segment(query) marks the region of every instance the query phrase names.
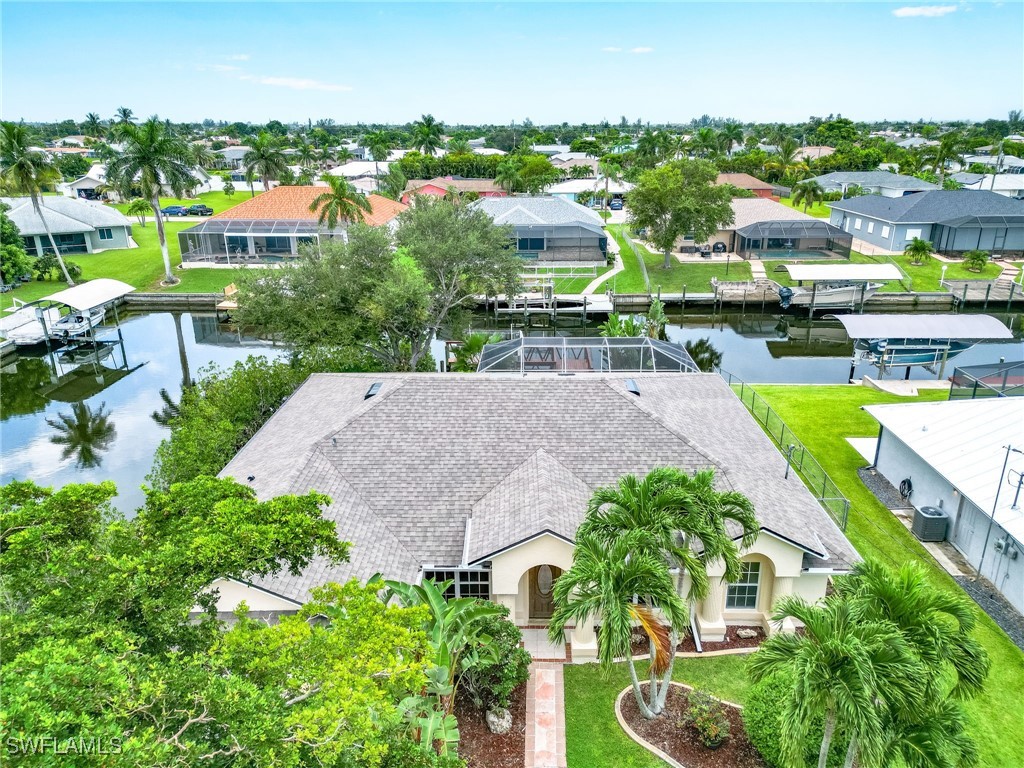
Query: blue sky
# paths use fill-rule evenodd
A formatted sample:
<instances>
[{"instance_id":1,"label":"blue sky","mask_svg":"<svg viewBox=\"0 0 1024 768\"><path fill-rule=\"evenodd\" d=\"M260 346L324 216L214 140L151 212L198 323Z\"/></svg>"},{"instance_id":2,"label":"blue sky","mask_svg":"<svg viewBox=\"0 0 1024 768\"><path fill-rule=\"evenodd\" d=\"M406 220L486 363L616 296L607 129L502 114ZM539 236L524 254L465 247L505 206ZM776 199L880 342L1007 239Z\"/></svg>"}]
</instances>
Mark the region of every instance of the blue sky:
<instances>
[{"instance_id":1,"label":"blue sky","mask_svg":"<svg viewBox=\"0 0 1024 768\"><path fill-rule=\"evenodd\" d=\"M1001 119L1024 101L1024 0L961 3L949 0L928 3L734 2L387 3L33 2L2 0L0 7L0 114L4 119L49 120L71 117L81 120L89 110L108 118L118 106L177 120L303 120L330 117L339 122L407 122L428 111L447 123L507 122L528 117L536 123L631 119L683 122L705 113L754 121L795 121L836 112L855 119Z\"/></svg>"}]
</instances>

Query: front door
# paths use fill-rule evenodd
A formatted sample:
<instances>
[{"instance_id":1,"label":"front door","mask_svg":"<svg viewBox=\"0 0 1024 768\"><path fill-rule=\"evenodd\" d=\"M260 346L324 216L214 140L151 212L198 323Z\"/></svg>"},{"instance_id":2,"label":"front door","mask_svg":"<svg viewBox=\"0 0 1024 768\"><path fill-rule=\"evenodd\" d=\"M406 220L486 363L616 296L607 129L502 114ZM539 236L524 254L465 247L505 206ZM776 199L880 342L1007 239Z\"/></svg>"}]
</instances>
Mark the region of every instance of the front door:
<instances>
[{"instance_id":1,"label":"front door","mask_svg":"<svg viewBox=\"0 0 1024 768\"><path fill-rule=\"evenodd\" d=\"M545 564L531 569L530 574L530 619L550 619L554 611L553 596L554 581L562 573L559 568Z\"/></svg>"}]
</instances>

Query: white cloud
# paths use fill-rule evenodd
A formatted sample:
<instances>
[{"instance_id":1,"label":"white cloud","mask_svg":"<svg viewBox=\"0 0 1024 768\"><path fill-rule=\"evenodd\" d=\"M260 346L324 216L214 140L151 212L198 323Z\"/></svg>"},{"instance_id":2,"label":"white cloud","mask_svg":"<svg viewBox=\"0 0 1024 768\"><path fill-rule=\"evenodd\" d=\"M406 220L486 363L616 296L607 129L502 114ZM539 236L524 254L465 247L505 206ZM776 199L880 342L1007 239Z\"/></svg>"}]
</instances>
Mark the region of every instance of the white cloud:
<instances>
[{"instance_id":1,"label":"white cloud","mask_svg":"<svg viewBox=\"0 0 1024 768\"><path fill-rule=\"evenodd\" d=\"M235 61L247 61L251 58L249 54L234 54L223 57L228 60Z\"/></svg>"},{"instance_id":2,"label":"white cloud","mask_svg":"<svg viewBox=\"0 0 1024 768\"><path fill-rule=\"evenodd\" d=\"M603 52L614 53L622 52L622 48L618 47L610 46L609 47L605 47L601 49Z\"/></svg>"},{"instance_id":3,"label":"white cloud","mask_svg":"<svg viewBox=\"0 0 1024 768\"><path fill-rule=\"evenodd\" d=\"M283 87L295 90L311 90L333 92L352 91L351 86L328 83L306 78L241 75L239 79L266 85Z\"/></svg>"},{"instance_id":4,"label":"white cloud","mask_svg":"<svg viewBox=\"0 0 1024 768\"><path fill-rule=\"evenodd\" d=\"M956 11L959 6L953 5L929 5L927 6L909 6L898 8L892 11L893 15L900 18L917 17L940 17Z\"/></svg>"},{"instance_id":5,"label":"white cloud","mask_svg":"<svg viewBox=\"0 0 1024 768\"><path fill-rule=\"evenodd\" d=\"M654 47L635 47L630 50L631 53L636 54L644 54L649 53L654 51Z\"/></svg>"}]
</instances>

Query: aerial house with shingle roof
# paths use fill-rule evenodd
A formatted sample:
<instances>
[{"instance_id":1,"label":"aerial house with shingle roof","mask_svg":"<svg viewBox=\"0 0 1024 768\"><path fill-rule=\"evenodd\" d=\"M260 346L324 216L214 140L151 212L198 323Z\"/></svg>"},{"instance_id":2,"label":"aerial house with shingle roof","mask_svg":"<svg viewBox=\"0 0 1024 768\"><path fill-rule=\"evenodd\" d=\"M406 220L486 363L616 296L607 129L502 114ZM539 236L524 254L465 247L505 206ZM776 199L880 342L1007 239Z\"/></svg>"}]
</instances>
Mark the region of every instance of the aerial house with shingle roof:
<instances>
[{"instance_id":1,"label":"aerial house with shingle roof","mask_svg":"<svg viewBox=\"0 0 1024 768\"><path fill-rule=\"evenodd\" d=\"M321 238L341 237L350 223L339 220L333 228L318 222L319 214L309 209L315 199L329 189L324 186L279 186L211 217L205 221L178 234L183 266L236 266L242 264L273 264L297 257L299 245L316 242ZM408 206L376 194L368 194L371 211L359 211L359 222L373 226L389 226Z\"/></svg>"},{"instance_id":2,"label":"aerial house with shingle roof","mask_svg":"<svg viewBox=\"0 0 1024 768\"><path fill-rule=\"evenodd\" d=\"M267 617L307 600L314 586L382 573L387 578L453 580L452 594L487 598L507 606L518 625L546 623L552 614L551 583L571 564L576 534L595 488L616 483L625 474L643 475L656 467L673 466L690 472L713 468L719 488L741 491L754 503L762 534L743 554L743 577L733 585L713 578L710 596L695 608L696 625L703 640L721 640L728 624L760 625L770 632L771 603L786 593L813 600L823 596L830 575L848 572L858 557L834 521L791 470L787 477L786 461L719 375L678 372L501 375L467 374L315 374L309 378L220 473L250 484L261 499L316 490L331 497L323 515L336 523L338 536L352 544L349 562L337 566L317 558L301 574L280 573L251 583L222 582L218 609L226 615L244 598L250 610ZM572 630L573 658L593 658L596 646L593 622ZM720 564L713 565L712 576L722 576Z\"/></svg>"}]
</instances>

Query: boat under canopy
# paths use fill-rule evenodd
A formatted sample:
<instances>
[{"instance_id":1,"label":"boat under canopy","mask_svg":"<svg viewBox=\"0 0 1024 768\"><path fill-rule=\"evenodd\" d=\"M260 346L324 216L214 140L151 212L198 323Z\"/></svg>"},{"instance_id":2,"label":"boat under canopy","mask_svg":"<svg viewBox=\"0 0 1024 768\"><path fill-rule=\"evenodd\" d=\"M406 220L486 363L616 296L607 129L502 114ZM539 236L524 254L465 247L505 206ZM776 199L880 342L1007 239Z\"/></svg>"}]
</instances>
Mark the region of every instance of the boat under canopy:
<instances>
[{"instance_id":1,"label":"boat under canopy","mask_svg":"<svg viewBox=\"0 0 1024 768\"><path fill-rule=\"evenodd\" d=\"M133 286L118 280L107 278L97 278L81 284L65 289L40 300L63 304L77 310L84 311L105 305L121 298L128 293L135 291Z\"/></svg>"}]
</instances>

